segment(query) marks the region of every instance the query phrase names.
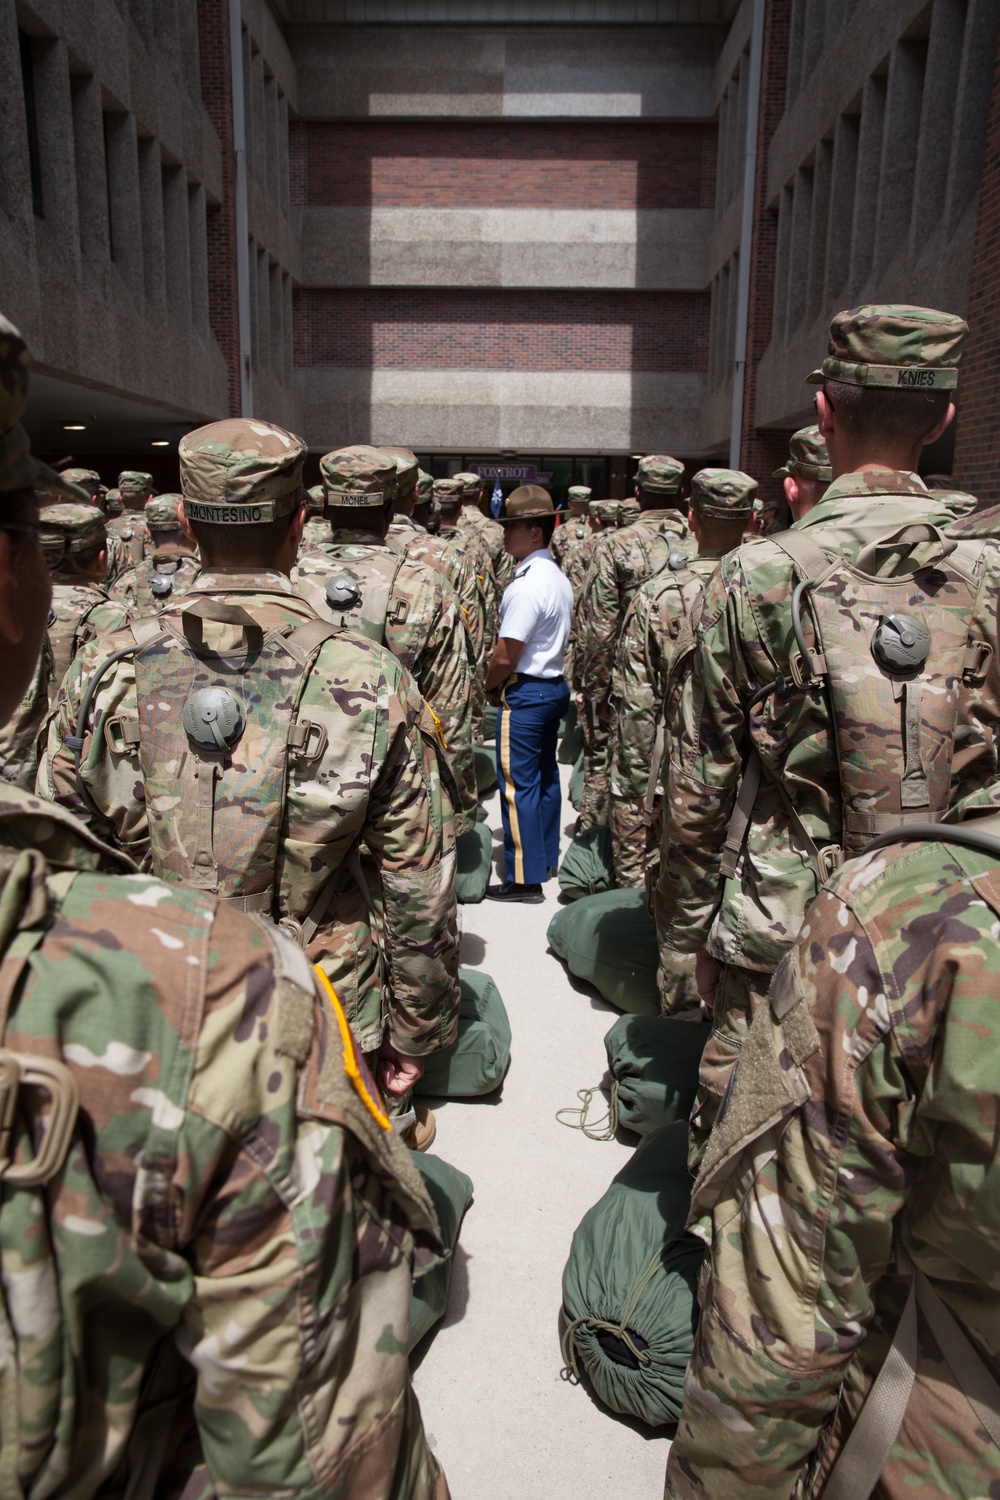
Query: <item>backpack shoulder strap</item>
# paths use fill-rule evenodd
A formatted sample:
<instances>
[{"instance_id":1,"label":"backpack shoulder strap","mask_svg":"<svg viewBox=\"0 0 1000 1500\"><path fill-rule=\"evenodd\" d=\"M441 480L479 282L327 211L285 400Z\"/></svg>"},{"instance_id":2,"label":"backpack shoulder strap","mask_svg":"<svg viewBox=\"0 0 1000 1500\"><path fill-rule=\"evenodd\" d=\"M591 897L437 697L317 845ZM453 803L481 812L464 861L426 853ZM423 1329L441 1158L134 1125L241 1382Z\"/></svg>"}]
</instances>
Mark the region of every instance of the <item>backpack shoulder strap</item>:
<instances>
[{"instance_id":1,"label":"backpack shoulder strap","mask_svg":"<svg viewBox=\"0 0 1000 1500\"><path fill-rule=\"evenodd\" d=\"M807 579L818 579L829 569L833 559L807 532L791 529L767 539L785 552L795 565L802 578Z\"/></svg>"},{"instance_id":2,"label":"backpack shoulder strap","mask_svg":"<svg viewBox=\"0 0 1000 1500\"><path fill-rule=\"evenodd\" d=\"M328 640L338 637L341 633L341 627L321 619L316 619L295 627L284 637L284 644L289 653L300 666L304 666L322 645Z\"/></svg>"}]
</instances>

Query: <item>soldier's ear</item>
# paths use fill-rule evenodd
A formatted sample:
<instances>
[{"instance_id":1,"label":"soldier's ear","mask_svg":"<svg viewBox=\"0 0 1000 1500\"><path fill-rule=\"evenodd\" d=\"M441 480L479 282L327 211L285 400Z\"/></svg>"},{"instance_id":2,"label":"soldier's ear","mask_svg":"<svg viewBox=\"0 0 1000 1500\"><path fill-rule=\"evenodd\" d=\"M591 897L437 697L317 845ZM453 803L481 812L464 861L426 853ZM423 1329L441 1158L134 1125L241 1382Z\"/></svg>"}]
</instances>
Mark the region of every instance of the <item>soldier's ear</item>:
<instances>
[{"instance_id":1,"label":"soldier's ear","mask_svg":"<svg viewBox=\"0 0 1000 1500\"><path fill-rule=\"evenodd\" d=\"M178 513L179 522L182 530L189 542L196 546L198 545L197 540L183 506L180 506Z\"/></svg>"},{"instance_id":2,"label":"soldier's ear","mask_svg":"<svg viewBox=\"0 0 1000 1500\"><path fill-rule=\"evenodd\" d=\"M817 420L817 425L823 438L828 441L834 426L834 410L826 395L825 391L819 389L814 396L814 402Z\"/></svg>"},{"instance_id":3,"label":"soldier's ear","mask_svg":"<svg viewBox=\"0 0 1000 1500\"><path fill-rule=\"evenodd\" d=\"M798 499L800 492L798 482L792 475L787 475L783 481L783 489L787 500L790 506L794 506Z\"/></svg>"},{"instance_id":4,"label":"soldier's ear","mask_svg":"<svg viewBox=\"0 0 1000 1500\"><path fill-rule=\"evenodd\" d=\"M939 422L934 428L922 441L922 446L926 446L936 441L944 432L954 419L956 412L955 403L949 403L947 410Z\"/></svg>"}]
</instances>

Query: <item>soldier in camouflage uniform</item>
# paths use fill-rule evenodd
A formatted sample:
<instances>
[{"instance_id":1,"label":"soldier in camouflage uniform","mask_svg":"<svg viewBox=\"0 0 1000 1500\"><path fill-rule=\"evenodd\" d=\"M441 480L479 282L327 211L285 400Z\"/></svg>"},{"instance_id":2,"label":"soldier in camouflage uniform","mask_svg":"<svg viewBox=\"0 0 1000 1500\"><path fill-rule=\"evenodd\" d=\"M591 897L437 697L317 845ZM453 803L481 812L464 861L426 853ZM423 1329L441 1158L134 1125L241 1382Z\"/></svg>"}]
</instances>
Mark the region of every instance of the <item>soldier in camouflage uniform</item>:
<instances>
[{"instance_id":1,"label":"soldier in camouflage uniform","mask_svg":"<svg viewBox=\"0 0 1000 1500\"><path fill-rule=\"evenodd\" d=\"M946 528L952 518L952 497L930 494L915 475L921 448L944 430L955 411L949 400L967 327L961 319L928 309L884 305L839 313L831 326L830 355L811 379L824 385L815 402L834 477L823 499L782 536L752 540L728 556L707 586L670 729L671 755L656 914L663 943L697 956L698 992L714 1012L714 1028L702 1062L698 1135L703 1141L750 1023L777 965L796 939L807 907L839 858L878 826L875 815L903 822L907 807L927 808L929 796L952 798L993 780L997 767L993 727L1000 716L995 610L1000 574L998 549L974 545L957 573L946 571L938 597L970 646L950 688L940 674L910 696L899 684L895 727L873 734L864 715L869 704L882 704L895 681L873 653L875 626L849 626L857 653L840 645L830 661L812 654L808 668L793 663L792 593L839 557L853 563L863 547L920 522ZM856 675L856 725L831 709L830 671ZM905 541L865 564L880 576L907 578L914 563ZM868 777L866 813L854 806L846 826L840 810L848 773L854 786ZM847 620L860 585L853 581L833 606L831 630ZM942 739L932 714L958 714ZM810 679L824 673L817 687L797 687L796 670ZM809 621L818 586L800 610ZM947 549L923 543L944 560Z\"/></svg>"},{"instance_id":2,"label":"soldier in camouflage uniform","mask_svg":"<svg viewBox=\"0 0 1000 1500\"><path fill-rule=\"evenodd\" d=\"M423 1056L454 1041L458 1003L453 814L437 730L411 678L392 653L359 634L325 625L292 586L289 576L306 516L300 477L306 451L303 441L265 422L230 419L187 433L178 448L186 519L201 549L203 570L185 598L93 647L65 680L39 772L39 792L74 810L165 879L201 887L286 926L331 979L365 1053L379 1053L379 1086L401 1095L422 1073ZM234 735L203 751L194 712L202 686L238 680L245 676L249 711ZM97 672L102 674L74 750L84 695ZM373 874L370 882L358 859L362 843ZM114 653L132 646L132 654L111 664Z\"/></svg>"},{"instance_id":3,"label":"soldier in camouflage uniform","mask_svg":"<svg viewBox=\"0 0 1000 1500\"><path fill-rule=\"evenodd\" d=\"M146 554L148 539L142 514L147 501L153 494L152 474L141 471L124 471L119 475L118 492L122 505L121 513L108 523L109 532L118 537L127 547L128 565L138 565Z\"/></svg>"},{"instance_id":4,"label":"soldier in camouflage uniform","mask_svg":"<svg viewBox=\"0 0 1000 1500\"><path fill-rule=\"evenodd\" d=\"M619 529L632 524L643 512L638 500L632 497L628 497L619 502L618 518L617 522Z\"/></svg>"},{"instance_id":5,"label":"soldier in camouflage uniform","mask_svg":"<svg viewBox=\"0 0 1000 1500\"><path fill-rule=\"evenodd\" d=\"M455 808L457 834L474 826L477 797L473 743L473 705L476 664L472 643L454 591L430 567L392 549L385 541L397 483L396 459L378 448L359 445L332 451L321 460L327 518L332 527L324 543L300 554L292 574L293 584L321 618L350 625L383 643L408 669L438 723L460 794L460 805ZM354 586L335 597L338 579Z\"/></svg>"},{"instance_id":6,"label":"soldier in camouflage uniform","mask_svg":"<svg viewBox=\"0 0 1000 1500\"><path fill-rule=\"evenodd\" d=\"M211 898L135 874L131 860L102 845L68 813L13 787L0 787L1 1114L14 1123L0 1154L0 1265L3 1274L0 1439L6 1495L48 1495L317 1494L348 1500L445 1500L448 1489L427 1446L406 1366L412 1267L434 1264L440 1249L433 1209L406 1153L386 1125L375 1091L330 998L290 939ZM0 318L0 693L0 725L9 717L33 672L48 609L49 572L36 539L34 485L48 481L18 422L27 393L27 350L16 330ZM32 1083L43 1068L51 1101L43 1128Z\"/></svg>"},{"instance_id":7,"label":"soldier in camouflage uniform","mask_svg":"<svg viewBox=\"0 0 1000 1500\"><path fill-rule=\"evenodd\" d=\"M578 612L579 625L573 660L574 681L579 684L577 700L583 728L585 751L585 778L580 814L580 830L609 824L609 815L606 759L610 729L609 690L616 646L627 608L640 585L667 562L669 554L689 538L686 524L675 503L683 477L683 464L666 455L654 455L639 461L636 490L642 512L637 520L599 538L593 550Z\"/></svg>"},{"instance_id":8,"label":"soldier in camouflage uniform","mask_svg":"<svg viewBox=\"0 0 1000 1500\"><path fill-rule=\"evenodd\" d=\"M31 681L21 700L0 730L0 782L30 791L34 789L43 730L59 684L50 644L47 635L42 642ZM51 507L56 500L62 508L70 498L69 510L83 512L89 517L93 507L80 503L88 489L68 476L71 470L59 474L39 464L39 483L44 483L47 501ZM0 326L6 336L8 324L2 320Z\"/></svg>"},{"instance_id":9,"label":"soldier in camouflage uniform","mask_svg":"<svg viewBox=\"0 0 1000 1500\"><path fill-rule=\"evenodd\" d=\"M94 470L75 467L61 471L64 479L85 491L89 503L96 506L108 517L108 496L111 492L102 485L99 474ZM127 546L112 528L106 528L107 570L105 584L109 588L123 571L130 566Z\"/></svg>"},{"instance_id":10,"label":"soldier in camouflage uniform","mask_svg":"<svg viewBox=\"0 0 1000 1500\"><path fill-rule=\"evenodd\" d=\"M568 511L554 533L549 550L557 564L566 572L566 554L583 546L590 534L590 527L588 523L588 509L592 494L591 488L584 486L571 486L568 491Z\"/></svg>"},{"instance_id":11,"label":"soldier in camouflage uniform","mask_svg":"<svg viewBox=\"0 0 1000 1500\"><path fill-rule=\"evenodd\" d=\"M58 685L78 653L86 643L119 629L130 609L127 601L111 599L104 585L106 573L106 525L104 516L95 506L63 505L47 506L41 517L40 538L42 549L52 571L52 603L47 635Z\"/></svg>"},{"instance_id":12,"label":"soldier in camouflage uniform","mask_svg":"<svg viewBox=\"0 0 1000 1500\"><path fill-rule=\"evenodd\" d=\"M756 480L738 470L706 468L692 478L689 526L698 554L677 548L657 573L638 590L626 614L616 653L610 697L613 718L608 778L611 795L611 823L616 880L619 887L645 888L649 856L659 856L659 841L651 847L647 836L653 809L646 809L646 795L674 644L684 622L721 557L740 544L757 488Z\"/></svg>"},{"instance_id":13,"label":"soldier in camouflage uniform","mask_svg":"<svg viewBox=\"0 0 1000 1500\"><path fill-rule=\"evenodd\" d=\"M433 500L438 517L438 535L451 543L462 546L473 566L484 598L485 618L484 632L485 636L484 649L487 655L491 653L495 644L500 596L502 592L495 575L489 546L485 537L475 525L461 526L463 489L462 479L451 477L433 481Z\"/></svg>"},{"instance_id":14,"label":"soldier in camouflage uniform","mask_svg":"<svg viewBox=\"0 0 1000 1500\"><path fill-rule=\"evenodd\" d=\"M498 521L484 515L480 508L483 486L481 477L471 472L462 471L453 477L463 485L463 507L458 518L458 528L462 530L474 527L486 542L498 587L498 596L513 578L514 562L503 546L503 529Z\"/></svg>"},{"instance_id":15,"label":"soldier in camouflage uniform","mask_svg":"<svg viewBox=\"0 0 1000 1500\"><path fill-rule=\"evenodd\" d=\"M179 494L161 494L147 501L144 512L144 521L153 549L145 561L120 575L111 590L112 597L131 601L136 615L144 617L158 612L169 601L183 597L192 585L200 570L196 544L183 528L182 507L183 497Z\"/></svg>"},{"instance_id":16,"label":"soldier in camouflage uniform","mask_svg":"<svg viewBox=\"0 0 1000 1500\"><path fill-rule=\"evenodd\" d=\"M389 447L383 449L395 457L397 466L397 491L386 541L393 550L414 561L430 567L441 576L459 604L461 615L470 639L473 663L472 682L472 718L475 737L480 739L486 704L484 684L485 676L486 600L472 563L458 536L447 538L433 536L413 519L413 511L419 500L417 487L419 471L416 458L409 450ZM427 475L430 485L429 500L432 496L433 480Z\"/></svg>"},{"instance_id":17,"label":"soldier in camouflage uniform","mask_svg":"<svg viewBox=\"0 0 1000 1500\"><path fill-rule=\"evenodd\" d=\"M1000 1262L996 1192L1000 1101L993 1047L1000 976L996 936L1000 914L1000 822L969 800L933 831L945 842L921 842L918 830L887 834L885 847L847 863L811 905L797 944L778 970L746 1040L729 1097L710 1140L692 1203L692 1226L711 1248L701 1287L701 1321L665 1482L670 1500L770 1500L828 1495L832 1469L843 1494L898 1500L978 1500L995 1492L1000 1469ZM859 1424L859 1413L892 1344L898 1375ZM994 853L960 843L990 830ZM836 1462L860 1464L849 1476Z\"/></svg>"}]
</instances>

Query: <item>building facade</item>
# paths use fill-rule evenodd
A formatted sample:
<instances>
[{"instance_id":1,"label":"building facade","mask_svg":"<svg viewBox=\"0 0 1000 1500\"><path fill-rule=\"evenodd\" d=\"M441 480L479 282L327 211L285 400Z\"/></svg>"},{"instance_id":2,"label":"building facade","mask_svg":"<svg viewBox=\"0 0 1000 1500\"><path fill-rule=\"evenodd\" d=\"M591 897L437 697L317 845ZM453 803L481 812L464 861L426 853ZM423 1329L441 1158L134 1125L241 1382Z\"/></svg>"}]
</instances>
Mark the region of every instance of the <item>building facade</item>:
<instances>
[{"instance_id":1,"label":"building facade","mask_svg":"<svg viewBox=\"0 0 1000 1500\"><path fill-rule=\"evenodd\" d=\"M301 431L316 453L346 441L406 442L437 468L533 465L558 491L577 479L624 494L639 452L669 450L693 464L731 460L765 477L811 406L804 375L823 354L827 321L836 308L876 300L927 302L969 315L974 323L955 434L930 459L987 498L1000 500L1000 457L987 394L1000 317L995 228L1000 216L1000 91L995 82L1000 9L995 0L440 0L0 0L0 255L5 311L26 333L37 359L30 418L34 444L51 459L152 469L161 488L176 484L175 441L191 425L231 412L256 413Z\"/></svg>"}]
</instances>

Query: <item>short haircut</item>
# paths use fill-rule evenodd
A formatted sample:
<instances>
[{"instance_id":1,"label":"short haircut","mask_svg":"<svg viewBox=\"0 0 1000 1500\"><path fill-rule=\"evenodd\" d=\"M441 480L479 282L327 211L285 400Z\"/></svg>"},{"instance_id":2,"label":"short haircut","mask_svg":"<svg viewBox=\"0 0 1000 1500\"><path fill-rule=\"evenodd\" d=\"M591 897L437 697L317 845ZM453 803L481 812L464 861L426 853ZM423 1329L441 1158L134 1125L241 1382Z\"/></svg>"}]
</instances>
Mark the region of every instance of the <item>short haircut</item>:
<instances>
[{"instance_id":1,"label":"short haircut","mask_svg":"<svg viewBox=\"0 0 1000 1500\"><path fill-rule=\"evenodd\" d=\"M391 510L392 501L378 506L339 506L329 501L327 505L326 516L333 530L377 531L383 523L386 510Z\"/></svg>"},{"instance_id":2,"label":"short haircut","mask_svg":"<svg viewBox=\"0 0 1000 1500\"><path fill-rule=\"evenodd\" d=\"M283 545L290 526L298 511L293 511L272 521L246 524L219 524L190 520L191 530L203 555L226 565L249 569L270 567Z\"/></svg>"},{"instance_id":3,"label":"short haircut","mask_svg":"<svg viewBox=\"0 0 1000 1500\"><path fill-rule=\"evenodd\" d=\"M548 547L552 539L556 523L556 519L555 515L532 518L532 524L539 526L542 532L543 540L543 546Z\"/></svg>"},{"instance_id":4,"label":"short haircut","mask_svg":"<svg viewBox=\"0 0 1000 1500\"><path fill-rule=\"evenodd\" d=\"M742 517L729 520L698 515L699 539L705 546L714 550L730 551L739 546L750 518Z\"/></svg>"},{"instance_id":5,"label":"short haircut","mask_svg":"<svg viewBox=\"0 0 1000 1500\"><path fill-rule=\"evenodd\" d=\"M824 389L847 436L858 445L881 441L908 447L921 443L946 414L953 393L946 390L926 390L866 387L827 379Z\"/></svg>"}]
</instances>

